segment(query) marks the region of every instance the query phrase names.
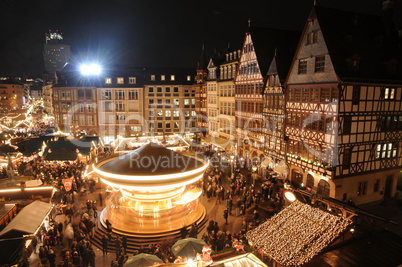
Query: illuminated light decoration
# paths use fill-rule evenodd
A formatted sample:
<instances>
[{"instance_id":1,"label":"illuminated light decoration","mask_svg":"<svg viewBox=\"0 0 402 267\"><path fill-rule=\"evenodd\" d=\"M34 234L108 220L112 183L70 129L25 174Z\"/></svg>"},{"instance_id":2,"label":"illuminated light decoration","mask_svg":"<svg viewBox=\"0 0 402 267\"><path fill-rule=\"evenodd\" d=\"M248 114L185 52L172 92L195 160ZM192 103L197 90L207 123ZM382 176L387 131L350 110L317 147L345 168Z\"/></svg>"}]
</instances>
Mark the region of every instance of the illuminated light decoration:
<instances>
[{"instance_id":1,"label":"illuminated light decoration","mask_svg":"<svg viewBox=\"0 0 402 267\"><path fill-rule=\"evenodd\" d=\"M285 191L284 195L287 200L291 202L293 202L297 199L296 198L295 194L291 191Z\"/></svg>"},{"instance_id":2,"label":"illuminated light decoration","mask_svg":"<svg viewBox=\"0 0 402 267\"><path fill-rule=\"evenodd\" d=\"M81 64L79 67L79 69L82 75L99 75L102 71L102 67L101 69L100 65L93 63L89 64Z\"/></svg>"},{"instance_id":3,"label":"illuminated light decoration","mask_svg":"<svg viewBox=\"0 0 402 267\"><path fill-rule=\"evenodd\" d=\"M203 191L198 183L210 162L184 155L157 144L150 142L135 150L123 155L102 161L93 166L93 170L103 183L114 188L106 207L102 212L100 217L103 225L107 218L112 224L114 231L131 234L152 235L156 233L161 236L168 236L184 227L188 227L195 222L200 223L206 219L205 207L200 203L199 198Z\"/></svg>"},{"instance_id":4,"label":"illuminated light decoration","mask_svg":"<svg viewBox=\"0 0 402 267\"><path fill-rule=\"evenodd\" d=\"M301 266L309 261L332 242L349 227L353 222L349 219L334 215L296 200L287 207L254 229L246 233L247 240L257 249L261 250L270 257L284 266Z\"/></svg>"}]
</instances>

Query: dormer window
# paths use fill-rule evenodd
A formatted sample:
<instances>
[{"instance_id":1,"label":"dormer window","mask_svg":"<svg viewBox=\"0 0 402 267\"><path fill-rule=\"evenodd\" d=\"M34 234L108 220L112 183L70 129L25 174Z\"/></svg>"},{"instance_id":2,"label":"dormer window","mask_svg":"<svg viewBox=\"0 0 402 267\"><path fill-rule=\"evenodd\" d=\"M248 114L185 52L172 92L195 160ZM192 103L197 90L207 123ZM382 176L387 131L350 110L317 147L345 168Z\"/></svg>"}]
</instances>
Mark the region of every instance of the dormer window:
<instances>
[{"instance_id":1,"label":"dormer window","mask_svg":"<svg viewBox=\"0 0 402 267\"><path fill-rule=\"evenodd\" d=\"M151 75L151 81L155 81L156 77L155 79L155 75Z\"/></svg>"},{"instance_id":2,"label":"dormer window","mask_svg":"<svg viewBox=\"0 0 402 267\"><path fill-rule=\"evenodd\" d=\"M165 81L165 75L161 75L161 81Z\"/></svg>"},{"instance_id":3,"label":"dormer window","mask_svg":"<svg viewBox=\"0 0 402 267\"><path fill-rule=\"evenodd\" d=\"M108 77L106 78L105 79L105 84L111 84L112 82L112 78Z\"/></svg>"},{"instance_id":4,"label":"dormer window","mask_svg":"<svg viewBox=\"0 0 402 267\"><path fill-rule=\"evenodd\" d=\"M136 77L129 77L129 83L132 84L136 84Z\"/></svg>"},{"instance_id":5,"label":"dormer window","mask_svg":"<svg viewBox=\"0 0 402 267\"><path fill-rule=\"evenodd\" d=\"M118 77L117 80L117 84L124 84L124 78L122 77Z\"/></svg>"},{"instance_id":6,"label":"dormer window","mask_svg":"<svg viewBox=\"0 0 402 267\"><path fill-rule=\"evenodd\" d=\"M189 75L187 75L187 81L191 81L191 76Z\"/></svg>"},{"instance_id":7,"label":"dormer window","mask_svg":"<svg viewBox=\"0 0 402 267\"><path fill-rule=\"evenodd\" d=\"M171 81L175 81L175 75L171 75L170 77Z\"/></svg>"}]
</instances>

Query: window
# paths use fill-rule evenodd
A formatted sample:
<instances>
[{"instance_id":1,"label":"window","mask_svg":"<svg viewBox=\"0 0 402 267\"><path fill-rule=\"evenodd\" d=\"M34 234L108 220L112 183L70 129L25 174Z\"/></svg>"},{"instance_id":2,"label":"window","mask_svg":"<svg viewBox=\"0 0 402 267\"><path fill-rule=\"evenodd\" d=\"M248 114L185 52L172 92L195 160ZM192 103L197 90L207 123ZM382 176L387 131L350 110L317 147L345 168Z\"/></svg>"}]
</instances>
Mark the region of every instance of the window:
<instances>
[{"instance_id":1,"label":"window","mask_svg":"<svg viewBox=\"0 0 402 267\"><path fill-rule=\"evenodd\" d=\"M165 75L161 75L161 81L165 81Z\"/></svg>"},{"instance_id":2,"label":"window","mask_svg":"<svg viewBox=\"0 0 402 267\"><path fill-rule=\"evenodd\" d=\"M122 77L118 77L117 80L117 84L124 84L124 78Z\"/></svg>"},{"instance_id":3,"label":"window","mask_svg":"<svg viewBox=\"0 0 402 267\"><path fill-rule=\"evenodd\" d=\"M136 77L129 77L129 84L136 84Z\"/></svg>"},{"instance_id":4,"label":"window","mask_svg":"<svg viewBox=\"0 0 402 267\"><path fill-rule=\"evenodd\" d=\"M331 96L331 92L330 88L321 88L321 91L320 102L330 102Z\"/></svg>"},{"instance_id":5,"label":"window","mask_svg":"<svg viewBox=\"0 0 402 267\"><path fill-rule=\"evenodd\" d=\"M84 90L78 90L78 97L80 100L84 99Z\"/></svg>"},{"instance_id":6,"label":"window","mask_svg":"<svg viewBox=\"0 0 402 267\"><path fill-rule=\"evenodd\" d=\"M298 70L298 74L306 74L307 72L307 61L306 59L303 59L299 60Z\"/></svg>"},{"instance_id":7,"label":"window","mask_svg":"<svg viewBox=\"0 0 402 267\"><path fill-rule=\"evenodd\" d=\"M342 164L344 168L349 168L350 166L351 157L351 153L352 149L350 148L345 148L343 155L343 157Z\"/></svg>"},{"instance_id":8,"label":"window","mask_svg":"<svg viewBox=\"0 0 402 267\"><path fill-rule=\"evenodd\" d=\"M395 97L395 88L385 88L384 91L384 99L394 99Z\"/></svg>"},{"instance_id":9,"label":"window","mask_svg":"<svg viewBox=\"0 0 402 267\"><path fill-rule=\"evenodd\" d=\"M110 99L111 99L111 90L107 89L108 90L102 90L102 98L103 100Z\"/></svg>"},{"instance_id":10,"label":"window","mask_svg":"<svg viewBox=\"0 0 402 267\"><path fill-rule=\"evenodd\" d=\"M154 116L154 110L150 110L149 112L149 116Z\"/></svg>"},{"instance_id":11,"label":"window","mask_svg":"<svg viewBox=\"0 0 402 267\"><path fill-rule=\"evenodd\" d=\"M364 182L359 182L358 185L358 190L357 194L358 196L362 195L366 195L367 183L367 181L362 181Z\"/></svg>"},{"instance_id":12,"label":"window","mask_svg":"<svg viewBox=\"0 0 402 267\"><path fill-rule=\"evenodd\" d=\"M170 99L166 99L165 101L166 105L170 105L171 101Z\"/></svg>"},{"instance_id":13,"label":"window","mask_svg":"<svg viewBox=\"0 0 402 267\"><path fill-rule=\"evenodd\" d=\"M184 105L189 105L190 104L190 100L186 98L185 100L184 98Z\"/></svg>"},{"instance_id":14,"label":"window","mask_svg":"<svg viewBox=\"0 0 402 267\"><path fill-rule=\"evenodd\" d=\"M375 179L374 182L374 186L373 190L374 192L378 192L379 190L380 184L380 180L379 179Z\"/></svg>"},{"instance_id":15,"label":"window","mask_svg":"<svg viewBox=\"0 0 402 267\"><path fill-rule=\"evenodd\" d=\"M117 102L115 106L116 107L116 111L124 111L125 108L124 103L120 102Z\"/></svg>"},{"instance_id":16,"label":"window","mask_svg":"<svg viewBox=\"0 0 402 267\"><path fill-rule=\"evenodd\" d=\"M94 123L94 119L93 115L90 115L86 118L88 118L88 125L93 125Z\"/></svg>"},{"instance_id":17,"label":"window","mask_svg":"<svg viewBox=\"0 0 402 267\"><path fill-rule=\"evenodd\" d=\"M150 77L151 81L155 81L155 75L151 75L151 79Z\"/></svg>"},{"instance_id":18,"label":"window","mask_svg":"<svg viewBox=\"0 0 402 267\"><path fill-rule=\"evenodd\" d=\"M124 100L125 98L125 94L124 90L116 90L116 99L119 100Z\"/></svg>"},{"instance_id":19,"label":"window","mask_svg":"<svg viewBox=\"0 0 402 267\"><path fill-rule=\"evenodd\" d=\"M312 43L312 34L310 33L309 32L306 36L306 45L308 45Z\"/></svg>"},{"instance_id":20,"label":"window","mask_svg":"<svg viewBox=\"0 0 402 267\"><path fill-rule=\"evenodd\" d=\"M160 129L164 128L163 127L163 123L162 122L158 122L157 124L157 128Z\"/></svg>"},{"instance_id":21,"label":"window","mask_svg":"<svg viewBox=\"0 0 402 267\"><path fill-rule=\"evenodd\" d=\"M170 87L166 87L165 90L166 93L170 93Z\"/></svg>"},{"instance_id":22,"label":"window","mask_svg":"<svg viewBox=\"0 0 402 267\"><path fill-rule=\"evenodd\" d=\"M315 72L324 72L325 70L325 56L317 56L315 59Z\"/></svg>"},{"instance_id":23,"label":"window","mask_svg":"<svg viewBox=\"0 0 402 267\"><path fill-rule=\"evenodd\" d=\"M154 103L154 99L149 99L149 105L153 105Z\"/></svg>"},{"instance_id":24,"label":"window","mask_svg":"<svg viewBox=\"0 0 402 267\"><path fill-rule=\"evenodd\" d=\"M179 105L179 99L173 99L173 104L175 105Z\"/></svg>"},{"instance_id":25,"label":"window","mask_svg":"<svg viewBox=\"0 0 402 267\"><path fill-rule=\"evenodd\" d=\"M79 106L79 110L81 113L85 112L85 109L84 104L80 103Z\"/></svg>"},{"instance_id":26,"label":"window","mask_svg":"<svg viewBox=\"0 0 402 267\"><path fill-rule=\"evenodd\" d=\"M171 75L170 77L171 81L175 81L175 75Z\"/></svg>"},{"instance_id":27,"label":"window","mask_svg":"<svg viewBox=\"0 0 402 267\"><path fill-rule=\"evenodd\" d=\"M170 110L166 110L165 113L165 117L171 117L171 111Z\"/></svg>"},{"instance_id":28,"label":"window","mask_svg":"<svg viewBox=\"0 0 402 267\"><path fill-rule=\"evenodd\" d=\"M180 115L180 111L176 110L173 111L173 116L175 117L179 117Z\"/></svg>"},{"instance_id":29,"label":"window","mask_svg":"<svg viewBox=\"0 0 402 267\"><path fill-rule=\"evenodd\" d=\"M140 132L142 129L142 127L140 126L130 126L130 131L135 132Z\"/></svg>"},{"instance_id":30,"label":"window","mask_svg":"<svg viewBox=\"0 0 402 267\"><path fill-rule=\"evenodd\" d=\"M148 90L149 93L153 93L154 92L154 88L153 87L149 87Z\"/></svg>"},{"instance_id":31,"label":"window","mask_svg":"<svg viewBox=\"0 0 402 267\"><path fill-rule=\"evenodd\" d=\"M313 32L313 44L318 43L318 31L314 31L316 32Z\"/></svg>"},{"instance_id":32,"label":"window","mask_svg":"<svg viewBox=\"0 0 402 267\"><path fill-rule=\"evenodd\" d=\"M129 96L129 100L138 100L138 92L137 90L133 90L128 92Z\"/></svg>"},{"instance_id":33,"label":"window","mask_svg":"<svg viewBox=\"0 0 402 267\"><path fill-rule=\"evenodd\" d=\"M187 81L191 81L191 76L189 75L187 75Z\"/></svg>"},{"instance_id":34,"label":"window","mask_svg":"<svg viewBox=\"0 0 402 267\"><path fill-rule=\"evenodd\" d=\"M105 84L111 84L112 82L112 78L108 77L106 78L105 79Z\"/></svg>"},{"instance_id":35,"label":"window","mask_svg":"<svg viewBox=\"0 0 402 267\"><path fill-rule=\"evenodd\" d=\"M87 100L91 100L92 98L92 90L88 89L90 90L85 90L86 98Z\"/></svg>"},{"instance_id":36,"label":"window","mask_svg":"<svg viewBox=\"0 0 402 267\"><path fill-rule=\"evenodd\" d=\"M343 134L350 134L351 132L352 121L352 117L350 116L345 116L344 119Z\"/></svg>"},{"instance_id":37,"label":"window","mask_svg":"<svg viewBox=\"0 0 402 267\"><path fill-rule=\"evenodd\" d=\"M360 99L360 95L361 87L360 85L355 85L353 86L352 99L352 104L358 104Z\"/></svg>"},{"instance_id":38,"label":"window","mask_svg":"<svg viewBox=\"0 0 402 267\"><path fill-rule=\"evenodd\" d=\"M125 119L125 115L123 114L117 114L116 116L116 120L119 121L124 121Z\"/></svg>"},{"instance_id":39,"label":"window","mask_svg":"<svg viewBox=\"0 0 402 267\"><path fill-rule=\"evenodd\" d=\"M92 113L92 104L91 103L87 103L87 111L88 113Z\"/></svg>"},{"instance_id":40,"label":"window","mask_svg":"<svg viewBox=\"0 0 402 267\"><path fill-rule=\"evenodd\" d=\"M391 143L385 143L383 144L377 144L376 156L377 160L379 158L393 158L397 156L397 144Z\"/></svg>"},{"instance_id":41,"label":"window","mask_svg":"<svg viewBox=\"0 0 402 267\"><path fill-rule=\"evenodd\" d=\"M170 122L166 122L166 126L165 127L166 129L170 129L171 127L171 123Z\"/></svg>"},{"instance_id":42,"label":"window","mask_svg":"<svg viewBox=\"0 0 402 267\"><path fill-rule=\"evenodd\" d=\"M162 93L162 87L157 87L157 93Z\"/></svg>"},{"instance_id":43,"label":"window","mask_svg":"<svg viewBox=\"0 0 402 267\"><path fill-rule=\"evenodd\" d=\"M173 93L174 92L175 93L179 92L179 88L178 87L174 87Z\"/></svg>"}]
</instances>

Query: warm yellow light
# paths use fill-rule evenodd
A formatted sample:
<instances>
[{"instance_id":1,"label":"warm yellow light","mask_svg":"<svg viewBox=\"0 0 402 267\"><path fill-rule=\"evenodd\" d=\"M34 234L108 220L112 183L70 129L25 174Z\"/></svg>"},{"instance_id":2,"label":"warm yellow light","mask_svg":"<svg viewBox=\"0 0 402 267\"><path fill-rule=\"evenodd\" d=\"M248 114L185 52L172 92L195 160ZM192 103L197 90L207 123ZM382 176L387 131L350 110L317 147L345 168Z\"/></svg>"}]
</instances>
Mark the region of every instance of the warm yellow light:
<instances>
[{"instance_id":1,"label":"warm yellow light","mask_svg":"<svg viewBox=\"0 0 402 267\"><path fill-rule=\"evenodd\" d=\"M296 197L294 193L290 191L285 191L284 195L287 200L291 202L295 201L296 199Z\"/></svg>"}]
</instances>

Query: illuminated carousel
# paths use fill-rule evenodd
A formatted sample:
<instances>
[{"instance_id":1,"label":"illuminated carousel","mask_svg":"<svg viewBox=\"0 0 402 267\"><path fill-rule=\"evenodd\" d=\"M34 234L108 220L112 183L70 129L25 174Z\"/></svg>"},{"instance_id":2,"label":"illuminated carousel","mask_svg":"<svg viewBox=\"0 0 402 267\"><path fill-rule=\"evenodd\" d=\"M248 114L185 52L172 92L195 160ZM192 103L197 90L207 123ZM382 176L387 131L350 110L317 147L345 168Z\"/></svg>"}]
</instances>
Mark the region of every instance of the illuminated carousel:
<instances>
[{"instance_id":1,"label":"illuminated carousel","mask_svg":"<svg viewBox=\"0 0 402 267\"><path fill-rule=\"evenodd\" d=\"M107 206L102 212L100 217L101 223L105 226L106 219L110 222L114 232L134 236L166 236L177 233L184 227L188 227L195 222L199 224L204 222L206 217L206 209L199 200L202 190L199 181L208 165L209 164L201 159L184 155L153 143L149 143L127 154L118 156L99 163L94 167L94 171L100 176L102 182L112 187L113 191L106 202Z\"/></svg>"}]
</instances>

